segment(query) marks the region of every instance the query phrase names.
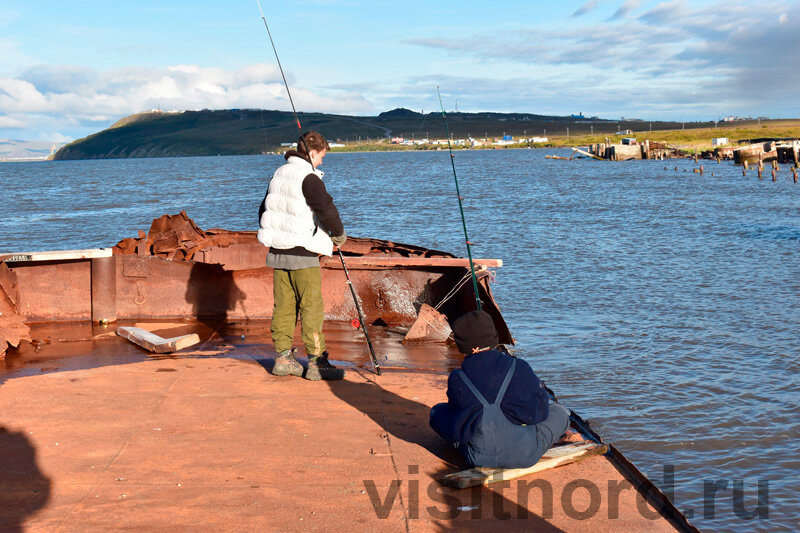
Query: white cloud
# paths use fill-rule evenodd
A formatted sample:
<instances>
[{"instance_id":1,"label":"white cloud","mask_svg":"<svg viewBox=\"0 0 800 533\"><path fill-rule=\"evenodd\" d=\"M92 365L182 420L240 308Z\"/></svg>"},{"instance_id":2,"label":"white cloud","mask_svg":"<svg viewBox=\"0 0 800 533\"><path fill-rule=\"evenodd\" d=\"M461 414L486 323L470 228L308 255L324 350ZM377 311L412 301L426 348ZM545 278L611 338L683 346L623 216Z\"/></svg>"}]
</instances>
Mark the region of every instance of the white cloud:
<instances>
[{"instance_id":1,"label":"white cloud","mask_svg":"<svg viewBox=\"0 0 800 533\"><path fill-rule=\"evenodd\" d=\"M95 131L124 116L147 109L203 109L256 108L290 110L289 103L280 73L275 65L257 64L235 70L201 67L194 65L177 65L162 69L128 68L106 71L70 66L35 66L15 77L0 77L0 116L5 115L0 128L45 129L68 136L82 136ZM372 110L371 105L361 96L352 92L336 91L332 95L318 93L301 87L292 87L292 93L298 110L353 114Z\"/></svg>"},{"instance_id":2,"label":"white cloud","mask_svg":"<svg viewBox=\"0 0 800 533\"><path fill-rule=\"evenodd\" d=\"M630 14L633 11L639 8L641 1L639 0L626 0L617 10L610 18L609 20L624 18Z\"/></svg>"},{"instance_id":3,"label":"white cloud","mask_svg":"<svg viewBox=\"0 0 800 533\"><path fill-rule=\"evenodd\" d=\"M601 23L576 23L564 26L522 28L502 34L465 35L458 39L408 39L406 43L450 52L476 62L475 72L486 72L501 64L506 72L522 73L527 66L527 84L550 88L550 103L561 115L579 108L608 116L615 113L653 118L714 118L722 114L794 116L785 103L793 100L800 82L800 70L788 66L800 64L800 53L796 29L782 21L800 19L800 2L788 0L770 0L758 3L742 0L698 4L684 0L660 2L638 16L631 13L643 3L639 0L626 0L608 21ZM464 79L457 94L488 102L493 94L479 92L484 88L489 91L485 75L475 76L475 84ZM504 101L516 101L522 104L516 111L542 109L523 105L525 101L502 91ZM526 78L512 78L510 73L505 80L511 86L521 84ZM590 1L581 8L595 8Z\"/></svg>"},{"instance_id":4,"label":"white cloud","mask_svg":"<svg viewBox=\"0 0 800 533\"><path fill-rule=\"evenodd\" d=\"M598 4L598 0L590 0L583 5L579 9L572 13L571 17L576 18L574 17L579 17L595 9Z\"/></svg>"},{"instance_id":5,"label":"white cloud","mask_svg":"<svg viewBox=\"0 0 800 533\"><path fill-rule=\"evenodd\" d=\"M0 128L7 128L12 129L21 128L24 126L24 122L22 120L7 116L0 115Z\"/></svg>"}]
</instances>

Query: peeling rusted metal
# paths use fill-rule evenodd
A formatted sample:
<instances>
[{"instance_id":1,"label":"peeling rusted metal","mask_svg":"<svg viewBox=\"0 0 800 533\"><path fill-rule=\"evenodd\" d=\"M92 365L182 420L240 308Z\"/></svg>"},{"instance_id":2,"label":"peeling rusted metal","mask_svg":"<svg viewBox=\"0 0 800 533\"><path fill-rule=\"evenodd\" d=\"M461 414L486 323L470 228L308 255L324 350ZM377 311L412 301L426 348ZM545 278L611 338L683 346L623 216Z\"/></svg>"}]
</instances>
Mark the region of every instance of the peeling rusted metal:
<instances>
[{"instance_id":1,"label":"peeling rusted metal","mask_svg":"<svg viewBox=\"0 0 800 533\"><path fill-rule=\"evenodd\" d=\"M22 340L30 341L30 329L24 322L24 318L18 311L17 305L19 301L18 281L15 273L5 263L0 263L0 362L4 359L8 347L17 348Z\"/></svg>"},{"instance_id":2,"label":"peeling rusted metal","mask_svg":"<svg viewBox=\"0 0 800 533\"><path fill-rule=\"evenodd\" d=\"M422 304L417 318L405 336L402 342L446 342L450 336L452 331L446 316L427 304Z\"/></svg>"},{"instance_id":3,"label":"peeling rusted metal","mask_svg":"<svg viewBox=\"0 0 800 533\"><path fill-rule=\"evenodd\" d=\"M238 319L266 319L272 315L272 269L265 267L267 249L257 241L255 231L240 232L218 229L202 230L184 213L165 215L154 220L149 231L120 241L113 249L113 267L116 274L115 304L117 319L145 319L215 317ZM475 306L473 288L468 285L459 288L445 303L441 302L469 271L467 261L445 252L375 239L349 238L342 250L353 262L351 277L368 324L408 328L413 324L422 305L441 306L440 311L451 321ZM50 261L38 264L14 263L13 267L20 281L21 314L30 322L91 320L91 269L88 261ZM358 316L340 262L324 257L321 261L326 320L348 321ZM491 293L487 271L481 271L478 280L481 301L495 321L502 342L510 345L514 341ZM499 265L500 261L475 259L476 263Z\"/></svg>"}]
</instances>

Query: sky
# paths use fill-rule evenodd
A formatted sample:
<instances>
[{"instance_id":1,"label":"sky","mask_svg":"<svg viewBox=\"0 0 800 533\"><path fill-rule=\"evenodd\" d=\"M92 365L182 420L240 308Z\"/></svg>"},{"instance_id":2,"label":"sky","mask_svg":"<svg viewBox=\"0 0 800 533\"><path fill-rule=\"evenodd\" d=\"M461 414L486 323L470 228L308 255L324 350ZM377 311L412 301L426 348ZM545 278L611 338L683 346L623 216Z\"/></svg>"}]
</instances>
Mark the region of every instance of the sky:
<instances>
[{"instance_id":1,"label":"sky","mask_svg":"<svg viewBox=\"0 0 800 533\"><path fill-rule=\"evenodd\" d=\"M646 120L717 120L727 115L778 118L800 117L800 0L652 1L643 0L517 1L319 0L261 1L297 110L369 116L400 107L426 112L438 110L437 86L447 111L488 111L562 115L581 113L606 119L635 118ZM100 131L126 115L146 110L257 108L287 110L291 108L256 0L138 0L134 2L23 0L0 0L0 139L65 142Z\"/></svg>"}]
</instances>

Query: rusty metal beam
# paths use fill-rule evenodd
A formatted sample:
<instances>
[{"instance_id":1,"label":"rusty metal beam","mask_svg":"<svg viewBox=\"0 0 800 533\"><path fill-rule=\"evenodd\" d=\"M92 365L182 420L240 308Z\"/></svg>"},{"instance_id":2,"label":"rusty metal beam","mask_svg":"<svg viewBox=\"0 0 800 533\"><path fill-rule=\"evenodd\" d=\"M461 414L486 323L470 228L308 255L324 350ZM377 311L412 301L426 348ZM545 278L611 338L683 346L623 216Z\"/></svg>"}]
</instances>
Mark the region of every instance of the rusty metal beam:
<instances>
[{"instance_id":1,"label":"rusty metal beam","mask_svg":"<svg viewBox=\"0 0 800 533\"><path fill-rule=\"evenodd\" d=\"M116 257L111 256L107 257L96 257L91 259L91 307L92 321L96 323L105 322L113 322L117 320L117 306L116 302L117 294L116 295L117 287Z\"/></svg>"}]
</instances>

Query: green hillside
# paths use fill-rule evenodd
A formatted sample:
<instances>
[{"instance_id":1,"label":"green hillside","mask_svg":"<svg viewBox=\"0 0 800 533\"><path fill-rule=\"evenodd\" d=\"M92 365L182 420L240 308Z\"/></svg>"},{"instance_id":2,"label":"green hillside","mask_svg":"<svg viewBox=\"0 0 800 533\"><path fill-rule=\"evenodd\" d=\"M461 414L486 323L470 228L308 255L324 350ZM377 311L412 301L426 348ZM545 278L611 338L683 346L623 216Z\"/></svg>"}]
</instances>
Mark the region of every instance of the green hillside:
<instances>
[{"instance_id":1,"label":"green hillside","mask_svg":"<svg viewBox=\"0 0 800 533\"><path fill-rule=\"evenodd\" d=\"M157 112L139 113L122 119L107 129L64 146L54 155L54 159L80 159L259 154L282 149L280 144L296 141L298 132L293 116L290 112L266 110L205 110L174 113ZM611 121L594 118L546 116L521 113L447 113L448 125L453 138L515 136L556 136L607 133L628 129L642 130L650 124L653 130L672 129L681 126L670 122L646 123L639 121ZM350 149L384 140L388 149L390 136L410 138L445 138L444 122L439 112L422 114L405 109L398 109L375 116L351 116L316 113L299 113L304 130L317 129L331 141L346 143ZM694 123L690 127L708 126Z\"/></svg>"}]
</instances>

